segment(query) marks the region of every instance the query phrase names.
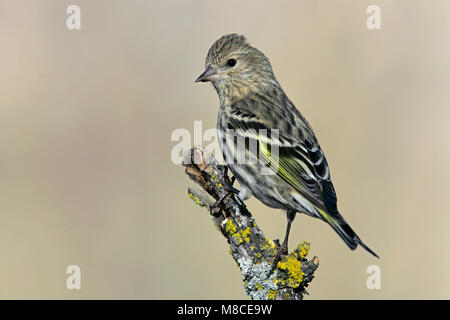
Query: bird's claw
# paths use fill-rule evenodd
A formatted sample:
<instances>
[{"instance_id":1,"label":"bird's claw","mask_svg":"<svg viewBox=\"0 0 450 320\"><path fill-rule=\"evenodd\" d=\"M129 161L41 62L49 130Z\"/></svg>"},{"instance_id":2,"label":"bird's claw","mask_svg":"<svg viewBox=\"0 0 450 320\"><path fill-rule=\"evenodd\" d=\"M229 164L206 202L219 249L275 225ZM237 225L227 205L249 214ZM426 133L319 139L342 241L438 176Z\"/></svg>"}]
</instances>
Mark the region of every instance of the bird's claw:
<instances>
[{"instance_id":1,"label":"bird's claw","mask_svg":"<svg viewBox=\"0 0 450 320\"><path fill-rule=\"evenodd\" d=\"M233 185L235 181L235 177L233 175L229 181L227 174L228 170L228 166L223 166L223 171L222 173L224 178L223 179L223 188L225 192L221 195L221 196L215 203L210 206L210 210L212 210L221 206L223 202L228 196L240 193L238 192L240 191L233 187Z\"/></svg>"},{"instance_id":2,"label":"bird's claw","mask_svg":"<svg viewBox=\"0 0 450 320\"><path fill-rule=\"evenodd\" d=\"M230 192L228 191L224 193L215 203L210 206L210 210L212 210L221 206L224 200L229 196L233 194L233 192Z\"/></svg>"}]
</instances>

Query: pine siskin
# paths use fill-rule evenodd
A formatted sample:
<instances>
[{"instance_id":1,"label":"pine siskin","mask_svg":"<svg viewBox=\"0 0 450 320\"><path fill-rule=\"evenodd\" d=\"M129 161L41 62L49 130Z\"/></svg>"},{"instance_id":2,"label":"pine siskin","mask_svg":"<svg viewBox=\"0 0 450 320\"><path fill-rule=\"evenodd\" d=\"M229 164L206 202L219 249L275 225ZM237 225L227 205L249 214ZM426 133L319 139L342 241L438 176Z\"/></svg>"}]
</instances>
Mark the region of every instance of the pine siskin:
<instances>
[{"instance_id":1,"label":"pine siskin","mask_svg":"<svg viewBox=\"0 0 450 320\"><path fill-rule=\"evenodd\" d=\"M195 82L211 81L220 98L220 108L218 116L218 132L219 144L229 168L242 187L240 197L246 199L249 194L253 195L267 206L286 210L288 223L284 240L278 251L278 255L288 253L287 245L291 224L297 212L306 214L325 221L332 227L352 250L359 244L374 256L379 257L366 246L347 223L338 211L336 194L331 180L327 161L310 125L286 95L275 77L269 60L262 52L248 44L244 36L233 34L220 37L211 47L206 58L206 70ZM236 144L236 140L245 142Z\"/></svg>"}]
</instances>

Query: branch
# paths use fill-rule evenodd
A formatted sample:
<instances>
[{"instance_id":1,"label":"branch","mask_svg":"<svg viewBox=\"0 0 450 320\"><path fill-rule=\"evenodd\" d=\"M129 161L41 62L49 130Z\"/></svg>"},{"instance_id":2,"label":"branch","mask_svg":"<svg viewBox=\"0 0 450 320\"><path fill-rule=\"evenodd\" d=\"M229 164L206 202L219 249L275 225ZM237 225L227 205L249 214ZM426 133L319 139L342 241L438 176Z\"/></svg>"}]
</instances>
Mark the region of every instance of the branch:
<instances>
[{"instance_id":1,"label":"branch","mask_svg":"<svg viewBox=\"0 0 450 320\"><path fill-rule=\"evenodd\" d=\"M226 192L223 186L231 183L228 175L224 174L224 166L219 165L214 157L206 155L204 151L198 147L194 147L185 154L182 165L186 167L186 172L191 179L200 185L203 189L193 188L188 188L189 197L197 204L208 209L213 219L216 229L224 235L230 246L230 253L240 269L243 279L246 292L252 299L261 300L273 299L280 300L301 300L307 292L305 289L314 277L314 271L319 267L318 258L314 257L311 261L306 259L311 245L307 242L301 242L294 251L287 256L283 256L276 268L271 274L272 265L276 252L276 246L275 242L265 237L264 233L257 225L254 218L237 196L230 196L225 198L220 207L210 208Z\"/></svg>"}]
</instances>

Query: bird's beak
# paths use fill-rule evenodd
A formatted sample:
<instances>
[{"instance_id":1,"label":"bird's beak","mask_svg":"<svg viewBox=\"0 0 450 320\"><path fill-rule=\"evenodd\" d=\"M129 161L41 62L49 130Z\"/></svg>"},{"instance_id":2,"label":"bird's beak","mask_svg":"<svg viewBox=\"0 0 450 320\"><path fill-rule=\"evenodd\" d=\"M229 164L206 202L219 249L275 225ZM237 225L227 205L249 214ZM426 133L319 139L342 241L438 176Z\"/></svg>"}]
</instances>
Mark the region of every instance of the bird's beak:
<instances>
[{"instance_id":1,"label":"bird's beak","mask_svg":"<svg viewBox=\"0 0 450 320\"><path fill-rule=\"evenodd\" d=\"M220 80L221 77L213 67L209 66L195 81L195 82L199 82L214 81Z\"/></svg>"}]
</instances>

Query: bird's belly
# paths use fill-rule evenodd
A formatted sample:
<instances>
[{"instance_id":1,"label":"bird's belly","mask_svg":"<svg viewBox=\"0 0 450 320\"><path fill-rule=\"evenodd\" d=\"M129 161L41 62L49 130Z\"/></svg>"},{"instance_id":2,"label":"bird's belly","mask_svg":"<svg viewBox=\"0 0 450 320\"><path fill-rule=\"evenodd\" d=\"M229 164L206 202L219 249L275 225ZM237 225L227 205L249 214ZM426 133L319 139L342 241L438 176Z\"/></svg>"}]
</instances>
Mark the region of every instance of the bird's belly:
<instances>
[{"instance_id":1,"label":"bird's belly","mask_svg":"<svg viewBox=\"0 0 450 320\"><path fill-rule=\"evenodd\" d=\"M283 183L277 175L267 175L261 176L260 169L258 165L250 165L229 163L228 165L231 171L239 183L249 190L252 195L269 207L283 209L288 209L289 205L285 196L283 196Z\"/></svg>"},{"instance_id":2,"label":"bird's belly","mask_svg":"<svg viewBox=\"0 0 450 320\"><path fill-rule=\"evenodd\" d=\"M285 191L285 187L288 187L286 183L279 178L276 174L267 175L267 174L262 175L262 172L268 173L264 171L265 165L253 155L244 150L240 150L239 148L224 137L224 130L221 130L219 124L218 137L219 145L223 153L223 157L231 171L239 183L250 191L251 194L266 205L273 208L288 209L289 205L286 198L283 194Z\"/></svg>"},{"instance_id":3,"label":"bird's belly","mask_svg":"<svg viewBox=\"0 0 450 320\"><path fill-rule=\"evenodd\" d=\"M224 128L221 124L221 118L219 114L218 131L218 142L223 154L223 157L231 171L241 185L245 187L256 198L269 207L281 209L290 209L309 214L313 214L315 210L311 204L300 193L278 176L275 172L268 169L266 164L259 160L256 155L251 154L247 150L240 148L225 137L225 132Z\"/></svg>"}]
</instances>

